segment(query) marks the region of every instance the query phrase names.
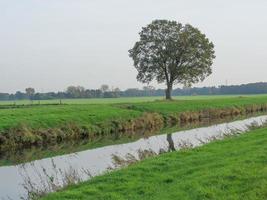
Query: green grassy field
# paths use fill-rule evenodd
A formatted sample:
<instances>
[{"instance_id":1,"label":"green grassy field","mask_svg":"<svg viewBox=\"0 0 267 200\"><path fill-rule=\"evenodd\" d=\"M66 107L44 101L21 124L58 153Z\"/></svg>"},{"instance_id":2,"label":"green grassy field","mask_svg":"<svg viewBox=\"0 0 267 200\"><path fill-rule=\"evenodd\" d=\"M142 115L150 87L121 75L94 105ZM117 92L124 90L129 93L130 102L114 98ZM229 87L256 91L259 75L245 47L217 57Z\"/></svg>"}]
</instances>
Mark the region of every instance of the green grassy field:
<instances>
[{"instance_id":1,"label":"green grassy field","mask_svg":"<svg viewBox=\"0 0 267 200\"><path fill-rule=\"evenodd\" d=\"M123 97L121 98L101 98L81 99L62 99L61 102L64 104L105 104L124 103L129 103L142 102L158 100L163 99L163 97L126 97L128 98ZM0 105L11 105L15 103L16 105L20 105L25 104L23 105L36 104L59 104L60 102L60 100L59 99L55 99L53 100L42 100L38 101L36 100L32 101L32 102L28 100L8 101L0 101Z\"/></svg>"},{"instance_id":2,"label":"green grassy field","mask_svg":"<svg viewBox=\"0 0 267 200\"><path fill-rule=\"evenodd\" d=\"M23 108L7 109L0 109L0 130L16 126L22 124L28 127L35 128L51 128L68 123L74 123L80 126L84 125L86 126L92 124L103 123L106 121L114 119L124 119L122 120L133 118L141 115L141 112L132 110L121 109L117 107L108 105L87 105L83 104L79 105L44 105L28 107Z\"/></svg>"},{"instance_id":3,"label":"green grassy field","mask_svg":"<svg viewBox=\"0 0 267 200\"><path fill-rule=\"evenodd\" d=\"M209 98L208 96L205 98L187 99L183 100L164 102L166 101L158 101L141 103L137 103L133 104L133 109L136 110L144 112L159 112L163 114L167 114L183 112L188 111L197 111L205 109L222 108L234 107L238 107L255 104L254 105L267 103L267 96L264 96L261 95L257 96L250 96L242 97L236 96L232 97L228 96L222 96L215 98L213 97Z\"/></svg>"},{"instance_id":4,"label":"green grassy field","mask_svg":"<svg viewBox=\"0 0 267 200\"><path fill-rule=\"evenodd\" d=\"M113 134L126 134L130 135L135 132L142 130L151 131L156 131L161 129L165 126L171 126L176 125L182 122L186 123L191 121L198 120L202 117L208 117L214 119L228 116L245 115L248 113L253 113L267 110L267 95L261 95L257 96L249 96L245 97L235 96L204 96L170 101L156 100L152 101L152 98L133 98L133 100L127 99L116 99L118 102L111 98L110 102L94 104L93 103L69 104L56 105L51 104L10 106L4 105L0 106L0 151L5 151L17 148L26 148L30 146L44 144L46 145L67 140L89 139L91 140Z\"/></svg>"},{"instance_id":5,"label":"green grassy field","mask_svg":"<svg viewBox=\"0 0 267 200\"><path fill-rule=\"evenodd\" d=\"M145 102L149 102L157 100L162 100L165 98L163 97L122 97L120 98L101 98L81 99L62 99L62 103L65 104L105 104L124 103L130 103ZM176 96L172 98L175 100L195 100L208 99L212 99L231 98L241 96L247 97L260 96L267 96L267 95L213 95L209 96L207 95L204 95L200 96ZM60 100L56 99L54 100L46 100L36 101L38 100L32 101L26 100L6 101L0 101L0 105L10 105L14 104L19 105L25 104L23 105L36 104L56 104L60 103Z\"/></svg>"},{"instance_id":6,"label":"green grassy field","mask_svg":"<svg viewBox=\"0 0 267 200\"><path fill-rule=\"evenodd\" d=\"M267 95L260 95L258 96L239 97L233 96L216 96L184 97L184 100L164 101L151 101L155 98L142 98L102 99L95 100L96 104L92 103L94 100L90 103L86 104L85 102L89 102L91 100L73 100L74 103L69 105L49 105L27 106L18 108L4 109L0 109L0 130L2 130L22 125L32 128L51 128L66 124L67 123L74 123L80 126L85 126L108 122L112 120L125 120L134 118L140 116L145 112L157 112L163 114L168 114L189 111L196 111L211 108L221 108L237 106L242 106L252 104L262 104L267 103ZM126 109L125 107L130 105L131 109ZM79 105L78 102L84 102ZM71 102L72 100L67 100Z\"/></svg>"},{"instance_id":7,"label":"green grassy field","mask_svg":"<svg viewBox=\"0 0 267 200\"><path fill-rule=\"evenodd\" d=\"M89 181L78 185L67 188L62 191L48 195L43 200L70 199L89 200L141 200L160 200L165 199L172 200L181 199L186 200L207 199L230 200L261 200L267 198L267 164L267 128L261 128L250 132L246 134L211 143L195 149L169 153L154 157L133 165L127 168L110 173L102 176L96 177Z\"/></svg>"}]
</instances>

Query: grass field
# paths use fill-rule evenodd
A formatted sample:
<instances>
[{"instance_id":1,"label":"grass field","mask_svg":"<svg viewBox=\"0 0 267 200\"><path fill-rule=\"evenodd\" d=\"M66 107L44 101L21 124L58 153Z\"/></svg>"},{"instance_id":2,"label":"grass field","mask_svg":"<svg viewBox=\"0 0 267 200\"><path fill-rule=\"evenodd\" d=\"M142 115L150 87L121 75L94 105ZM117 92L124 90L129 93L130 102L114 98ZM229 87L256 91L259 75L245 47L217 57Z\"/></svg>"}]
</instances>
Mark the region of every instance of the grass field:
<instances>
[{"instance_id":1,"label":"grass field","mask_svg":"<svg viewBox=\"0 0 267 200\"><path fill-rule=\"evenodd\" d=\"M267 96L263 95L258 95L260 96L249 96L245 97L235 96L223 96L217 97L219 96L209 98L208 96L205 98L188 99L184 100L166 102L162 101L158 101L142 103L138 103L134 104L133 108L134 110L138 110L144 112L159 112L165 114L176 113L188 111L196 111L205 109L222 108L233 107L237 107L254 104L256 105L258 104L262 104L267 103Z\"/></svg>"},{"instance_id":2,"label":"grass field","mask_svg":"<svg viewBox=\"0 0 267 200\"><path fill-rule=\"evenodd\" d=\"M64 104L106 104L123 103L127 103L144 102L149 101L160 100L164 98L162 97L124 97L120 98L100 98L80 99L62 99L61 102ZM60 100L59 99L55 99L53 100L42 100L38 101L38 100L31 101L27 100L9 101L0 101L0 105L10 105L14 104L19 105L25 104L23 105L36 104L59 104L60 102Z\"/></svg>"},{"instance_id":3,"label":"grass field","mask_svg":"<svg viewBox=\"0 0 267 200\"><path fill-rule=\"evenodd\" d=\"M267 198L267 170L266 166L267 162L267 128L261 128L250 132L241 136L229 138L221 141L217 141L195 149L169 153L154 157L133 165L127 168L94 178L90 181L74 186L67 188L62 191L48 195L43 200L70 199L89 200L124 200L128 199L133 200L160 200L165 199L172 200L181 199L186 200L207 199L230 200L261 200Z\"/></svg>"},{"instance_id":4,"label":"grass field","mask_svg":"<svg viewBox=\"0 0 267 200\"><path fill-rule=\"evenodd\" d=\"M62 103L65 104L105 104L124 103L132 103L145 102L149 102L157 100L162 100L165 98L163 97L122 97L120 98L101 98L81 99L62 99ZM230 98L242 96L246 97L261 96L267 96L267 95L213 95L209 96L207 95L204 95L200 96L176 96L172 98L175 100L194 100L209 99L213 99ZM26 100L6 101L0 101L0 105L10 105L14 104L19 105L25 104L23 105L36 104L56 104L60 103L60 100L56 99L54 100L46 100L36 101L38 100L32 101Z\"/></svg>"},{"instance_id":5,"label":"grass field","mask_svg":"<svg viewBox=\"0 0 267 200\"><path fill-rule=\"evenodd\" d=\"M140 111L121 109L117 107L108 105L94 105L78 104L76 105L44 105L27 107L23 108L7 109L0 109L0 130L16 126L21 124L28 127L35 128L51 128L68 123L74 123L80 126L84 125L85 126L92 124L103 123L106 121L114 119L128 119L136 117L142 114Z\"/></svg>"},{"instance_id":6,"label":"grass field","mask_svg":"<svg viewBox=\"0 0 267 200\"><path fill-rule=\"evenodd\" d=\"M185 100L165 101L152 101L153 98L113 99L106 100L98 99L98 104L78 104L78 102L86 102L91 100L75 100L77 104L63 105L45 105L6 109L0 109L0 130L6 129L20 125L23 125L32 128L51 128L66 124L67 123L74 123L80 126L86 126L94 124L104 123L113 120L126 120L140 116L145 112L158 112L164 114L168 114L189 111L196 111L209 108L221 108L237 106L242 106L252 104L262 104L267 103L267 95L260 95L258 96L239 97L233 96L212 96L214 97L205 96L189 98ZM123 108L124 103L131 106L131 109L127 109Z\"/></svg>"},{"instance_id":7,"label":"grass field","mask_svg":"<svg viewBox=\"0 0 267 200\"><path fill-rule=\"evenodd\" d=\"M225 116L237 115L267 110L267 95L260 95L256 96L248 96L244 97L236 96L218 96L184 97L184 99L170 101L156 100L152 98L139 98L105 99L97 99L98 103L77 103L84 101L91 101L89 100L69 100L70 102L75 101L74 103L58 105L52 104L9 106L4 105L0 106L0 151L12 148L23 147L27 147L38 144L45 144L85 138L91 138L92 140L98 137L121 132L126 133L130 133L141 130L153 131L161 129L165 125L174 125L180 122L186 122L199 119L202 115L212 118L218 118Z\"/></svg>"}]
</instances>

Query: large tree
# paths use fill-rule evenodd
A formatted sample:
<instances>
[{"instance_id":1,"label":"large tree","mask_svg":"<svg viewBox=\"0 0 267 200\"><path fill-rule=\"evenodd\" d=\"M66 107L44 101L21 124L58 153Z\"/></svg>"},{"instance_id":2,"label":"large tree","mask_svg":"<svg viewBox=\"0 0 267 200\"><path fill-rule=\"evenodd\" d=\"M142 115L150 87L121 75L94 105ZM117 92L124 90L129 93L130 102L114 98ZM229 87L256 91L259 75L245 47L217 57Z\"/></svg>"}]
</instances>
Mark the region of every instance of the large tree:
<instances>
[{"instance_id":1,"label":"large tree","mask_svg":"<svg viewBox=\"0 0 267 200\"><path fill-rule=\"evenodd\" d=\"M137 80L144 83L148 83L155 79L160 83L165 82L167 87L166 92L166 99L171 99L171 92L174 84L190 85L203 80L212 73L211 66L215 57L214 46L212 42L210 42L208 38L196 28L188 24L184 25L175 21L161 20L156 20L147 26L142 28L142 31L139 33L140 39L129 52L129 56L133 59L134 65L138 72Z\"/></svg>"}]
</instances>

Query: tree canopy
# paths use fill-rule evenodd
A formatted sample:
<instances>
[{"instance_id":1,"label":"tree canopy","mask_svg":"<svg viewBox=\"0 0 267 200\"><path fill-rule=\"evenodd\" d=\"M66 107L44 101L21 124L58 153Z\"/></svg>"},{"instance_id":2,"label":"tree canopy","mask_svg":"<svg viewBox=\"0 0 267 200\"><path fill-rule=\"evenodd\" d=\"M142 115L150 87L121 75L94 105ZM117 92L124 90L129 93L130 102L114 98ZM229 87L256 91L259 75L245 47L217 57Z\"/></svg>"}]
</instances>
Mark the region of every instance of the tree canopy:
<instances>
[{"instance_id":1,"label":"tree canopy","mask_svg":"<svg viewBox=\"0 0 267 200\"><path fill-rule=\"evenodd\" d=\"M174 84L190 85L203 80L212 73L211 66L215 57L214 45L207 37L196 28L189 24L183 25L175 21L161 20L156 20L147 26L142 28L142 30L139 34L141 39L137 42L136 42L133 48L129 50L129 56L134 60L134 65L138 72L137 80L144 83L148 83L155 79L157 82L161 83L165 82L167 86L166 93L166 98L171 99L171 92Z\"/></svg>"},{"instance_id":2,"label":"tree canopy","mask_svg":"<svg viewBox=\"0 0 267 200\"><path fill-rule=\"evenodd\" d=\"M35 89L30 87L28 88L26 88L25 91L27 95L30 99L31 101L35 93Z\"/></svg>"}]
</instances>

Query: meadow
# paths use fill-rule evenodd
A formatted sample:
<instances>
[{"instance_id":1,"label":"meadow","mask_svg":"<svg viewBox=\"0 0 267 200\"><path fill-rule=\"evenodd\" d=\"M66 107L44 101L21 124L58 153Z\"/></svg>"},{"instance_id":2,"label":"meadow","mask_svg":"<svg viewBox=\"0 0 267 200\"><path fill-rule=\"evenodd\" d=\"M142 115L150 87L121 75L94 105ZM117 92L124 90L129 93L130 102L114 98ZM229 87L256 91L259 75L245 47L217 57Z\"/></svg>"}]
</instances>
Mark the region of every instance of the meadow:
<instances>
[{"instance_id":1,"label":"meadow","mask_svg":"<svg viewBox=\"0 0 267 200\"><path fill-rule=\"evenodd\" d=\"M136 200L142 199L147 200L151 199L156 200L167 199L171 200L178 199L193 200L198 199L239 200L237 199L257 200L266 199L267 176L266 161L267 148L264 146L267 142L267 128L260 128L239 136L230 137L220 141L216 141L195 149L187 149L177 152L167 153L133 164L126 168L106 174L102 176L96 177L89 181L70 187L58 192L50 194L42 199L44 200L67 199L94 200L123 200L127 199Z\"/></svg>"},{"instance_id":2,"label":"meadow","mask_svg":"<svg viewBox=\"0 0 267 200\"><path fill-rule=\"evenodd\" d=\"M24 104L21 102L15 105L4 105L0 106L0 147L12 147L17 145L28 146L35 144L63 141L67 139L88 138L119 132L130 132L137 131L141 129L148 129L152 130L161 128L170 123L174 125L182 121L189 121L198 120L202 117L206 117L206 111L208 111L208 117L217 118L233 115L243 114L267 110L267 95L256 95L252 96L203 96L177 97L172 101L165 101L160 97L125 98L109 99L92 99L64 100L62 104L54 104L54 101L41 102L41 104Z\"/></svg>"},{"instance_id":3,"label":"meadow","mask_svg":"<svg viewBox=\"0 0 267 200\"><path fill-rule=\"evenodd\" d=\"M32 128L51 128L70 123L74 123L80 126L96 125L100 123L104 124L112 120L126 120L135 118L140 116L145 112L154 112L164 114L168 114L179 113L189 111L198 111L208 109L234 107L241 107L247 105L258 105L267 103L267 95L254 95L252 96L193 96L175 97L173 101L167 101L159 100L163 97L151 97L129 98L101 99L69 99L63 100L63 105L55 105L56 100L52 101L44 101L39 105L29 105L25 104L27 101L22 101L17 104L20 105L27 105L25 106L4 109L0 109L0 130L3 130L21 125ZM0 104L9 103L7 102L0 102Z\"/></svg>"},{"instance_id":4,"label":"meadow","mask_svg":"<svg viewBox=\"0 0 267 200\"><path fill-rule=\"evenodd\" d=\"M62 98L61 103L66 104L105 104L124 103L132 103L145 102L149 102L157 100L164 100L164 97L158 96L154 96L156 97L130 97L110 98L100 98L80 99L63 99ZM195 100L208 99L212 99L231 98L241 96L247 97L260 96L267 96L265 95L202 95L200 96L174 96L173 99L176 100ZM24 100L4 101L0 101L0 105L21 105L42 104L59 104L61 100L57 99L53 99L51 100L36 100L32 101L28 100Z\"/></svg>"}]
</instances>

